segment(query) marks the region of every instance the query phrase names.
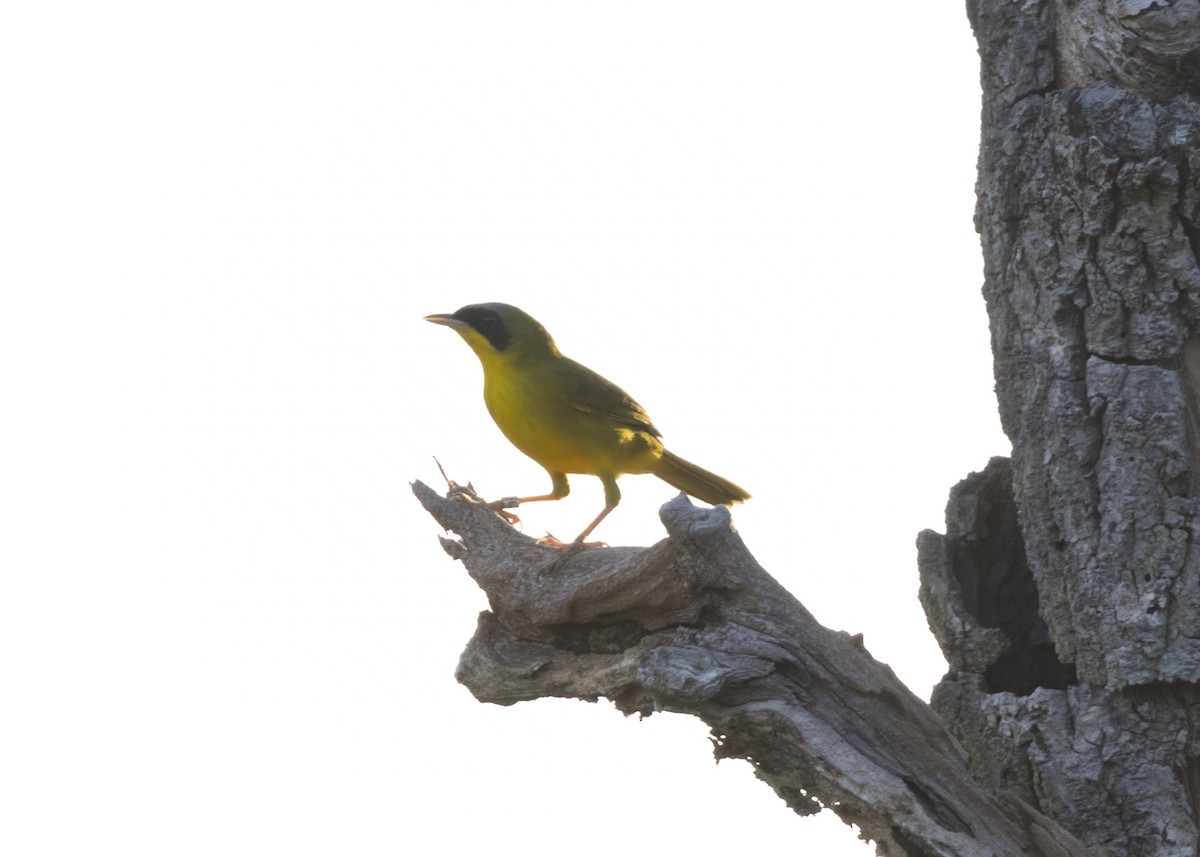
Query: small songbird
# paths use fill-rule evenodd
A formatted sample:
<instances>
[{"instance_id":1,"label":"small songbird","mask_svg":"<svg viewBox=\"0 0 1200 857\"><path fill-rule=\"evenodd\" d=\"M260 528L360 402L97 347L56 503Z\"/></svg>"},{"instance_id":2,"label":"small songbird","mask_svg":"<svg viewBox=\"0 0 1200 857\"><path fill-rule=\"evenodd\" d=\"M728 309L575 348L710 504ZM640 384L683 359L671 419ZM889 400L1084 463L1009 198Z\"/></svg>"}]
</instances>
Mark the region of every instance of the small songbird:
<instances>
[{"instance_id":1,"label":"small songbird","mask_svg":"<svg viewBox=\"0 0 1200 857\"><path fill-rule=\"evenodd\" d=\"M661 434L639 404L621 389L593 371L560 353L548 332L537 321L517 307L501 303L467 305L453 313L425 316L425 320L453 328L474 350L484 369L484 400L493 419L508 439L520 450L547 470L553 483L550 494L505 498L488 505L500 512L526 502L564 499L569 493L567 474L597 475L604 486L606 506L571 544L577 547L620 502L619 475L651 473L688 494L715 505L727 505L751 498L744 489L669 452L660 441Z\"/></svg>"}]
</instances>

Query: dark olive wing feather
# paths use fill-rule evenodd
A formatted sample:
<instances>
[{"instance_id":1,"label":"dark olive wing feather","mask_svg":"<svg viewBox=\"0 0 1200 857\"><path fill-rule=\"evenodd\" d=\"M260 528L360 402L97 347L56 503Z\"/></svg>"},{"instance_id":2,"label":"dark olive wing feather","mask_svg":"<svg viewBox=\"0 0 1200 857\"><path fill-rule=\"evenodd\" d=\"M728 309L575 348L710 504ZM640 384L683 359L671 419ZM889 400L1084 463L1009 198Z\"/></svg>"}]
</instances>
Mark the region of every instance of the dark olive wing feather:
<instances>
[{"instance_id":1,"label":"dark olive wing feather","mask_svg":"<svg viewBox=\"0 0 1200 857\"><path fill-rule=\"evenodd\" d=\"M655 437L661 437L661 433L652 423L643 408L627 393L619 387L588 368L568 358L562 358L559 373L562 388L570 406L578 411L597 414L611 420L617 425L649 433Z\"/></svg>"}]
</instances>

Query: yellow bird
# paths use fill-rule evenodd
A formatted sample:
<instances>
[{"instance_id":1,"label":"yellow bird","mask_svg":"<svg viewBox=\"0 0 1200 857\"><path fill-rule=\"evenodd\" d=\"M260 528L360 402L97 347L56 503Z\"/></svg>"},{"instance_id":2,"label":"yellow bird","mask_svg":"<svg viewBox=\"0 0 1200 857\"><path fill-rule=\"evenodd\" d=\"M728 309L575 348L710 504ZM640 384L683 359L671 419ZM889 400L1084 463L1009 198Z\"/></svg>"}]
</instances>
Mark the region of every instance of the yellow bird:
<instances>
[{"instance_id":1,"label":"yellow bird","mask_svg":"<svg viewBox=\"0 0 1200 857\"><path fill-rule=\"evenodd\" d=\"M425 320L454 329L476 353L484 370L484 400L493 419L510 442L548 471L553 484L550 494L505 498L488 505L499 512L528 502L563 499L569 492L567 473L599 476L604 487L606 506L572 543L577 547L619 503L620 493L616 479L622 474L651 473L688 494L715 505L727 505L751 498L744 489L669 452L660 441L661 434L639 404L621 389L593 371L560 353L546 329L524 311L501 302L467 305L453 313L425 316Z\"/></svg>"}]
</instances>

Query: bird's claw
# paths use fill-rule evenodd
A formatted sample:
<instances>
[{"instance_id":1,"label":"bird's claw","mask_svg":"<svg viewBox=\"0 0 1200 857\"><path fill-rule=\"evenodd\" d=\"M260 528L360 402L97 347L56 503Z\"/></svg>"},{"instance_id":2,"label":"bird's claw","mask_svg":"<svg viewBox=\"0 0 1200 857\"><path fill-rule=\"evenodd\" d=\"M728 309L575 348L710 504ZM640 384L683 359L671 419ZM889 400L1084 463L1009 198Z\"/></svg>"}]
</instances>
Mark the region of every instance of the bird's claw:
<instances>
[{"instance_id":1,"label":"bird's claw","mask_svg":"<svg viewBox=\"0 0 1200 857\"><path fill-rule=\"evenodd\" d=\"M499 515L511 525L515 526L521 523L519 516L507 510L507 506L511 504L511 498L505 498L498 501L488 502L481 499L473 493L458 486L459 490L454 491L452 496L464 502L484 505Z\"/></svg>"},{"instance_id":2,"label":"bird's claw","mask_svg":"<svg viewBox=\"0 0 1200 857\"><path fill-rule=\"evenodd\" d=\"M519 503L518 499L514 497L507 497L499 500L490 502L486 504L490 509L494 511L507 521L511 525L516 525L521 523L520 519L518 515L508 510L516 507Z\"/></svg>"},{"instance_id":3,"label":"bird's claw","mask_svg":"<svg viewBox=\"0 0 1200 857\"><path fill-rule=\"evenodd\" d=\"M573 553L581 549L587 548L610 547L607 543L601 541L587 542L563 542L549 533L544 537L537 540L538 544L565 550L569 551Z\"/></svg>"},{"instance_id":4,"label":"bird's claw","mask_svg":"<svg viewBox=\"0 0 1200 857\"><path fill-rule=\"evenodd\" d=\"M551 535L547 535L544 539L539 539L537 543L551 546L557 549L557 553L546 569L548 573L556 573L565 566L571 558L586 549L600 547L609 547L605 542L587 542L575 541L567 543L561 541Z\"/></svg>"}]
</instances>

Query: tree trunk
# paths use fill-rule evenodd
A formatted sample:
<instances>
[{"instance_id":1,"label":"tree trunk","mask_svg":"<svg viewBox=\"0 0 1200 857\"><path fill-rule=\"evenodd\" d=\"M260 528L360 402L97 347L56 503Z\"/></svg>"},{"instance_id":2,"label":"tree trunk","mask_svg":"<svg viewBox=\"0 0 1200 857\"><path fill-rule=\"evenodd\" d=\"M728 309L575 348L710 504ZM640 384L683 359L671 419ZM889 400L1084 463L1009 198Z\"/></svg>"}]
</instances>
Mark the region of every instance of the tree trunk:
<instances>
[{"instance_id":1,"label":"tree trunk","mask_svg":"<svg viewBox=\"0 0 1200 857\"><path fill-rule=\"evenodd\" d=\"M933 705L968 750L975 777L990 790L1012 790L1101 853L1123 855L1196 855L1200 774L1200 553L1192 549L1200 529L1200 231L1200 3L1148 0L1011 3L985 0L970 9L983 63L984 100L977 219L985 254L985 280L1001 418L1014 447L1012 461L995 460L954 489L944 537L925 532L919 539L923 602L952 670L934 692Z\"/></svg>"},{"instance_id":2,"label":"tree trunk","mask_svg":"<svg viewBox=\"0 0 1200 857\"><path fill-rule=\"evenodd\" d=\"M669 538L650 548L611 548L564 556L517 533L482 505L413 486L423 505L460 538L443 542L487 592L490 606L460 662L458 677L479 699L504 704L543 696L606 697L626 713L668 710L695 714L712 727L717 756L741 756L800 814L826 806L856 825L887 855L1195 855L1200 795L1200 552L1191 549L1200 528L1200 111L1200 0L978 0L969 10L980 46L984 95L978 208L1001 418L1014 447L1012 460L996 459L952 490L945 534L920 534L921 598L951 667L929 709L852 637L823 628L754 562L721 509L698 510L680 498L662 509Z\"/></svg>"}]
</instances>

